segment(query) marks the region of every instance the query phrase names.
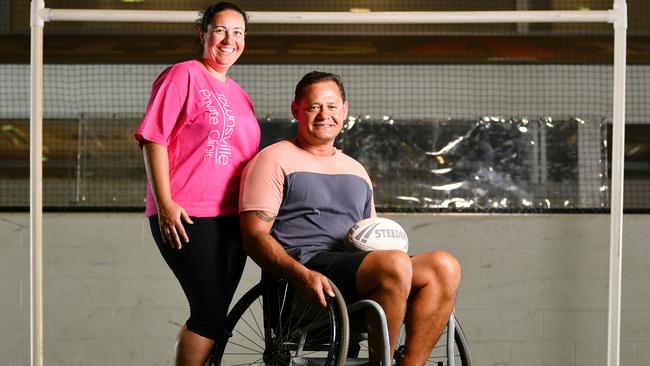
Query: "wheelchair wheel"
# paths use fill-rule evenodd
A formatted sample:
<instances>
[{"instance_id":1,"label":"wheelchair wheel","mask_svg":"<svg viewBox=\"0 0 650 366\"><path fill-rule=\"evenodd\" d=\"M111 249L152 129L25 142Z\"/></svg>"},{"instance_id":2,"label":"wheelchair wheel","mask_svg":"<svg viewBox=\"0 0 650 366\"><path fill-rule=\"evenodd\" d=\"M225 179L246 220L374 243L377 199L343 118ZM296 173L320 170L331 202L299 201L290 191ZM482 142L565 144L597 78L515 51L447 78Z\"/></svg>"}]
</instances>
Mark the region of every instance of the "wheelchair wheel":
<instances>
[{"instance_id":1,"label":"wheelchair wheel","mask_svg":"<svg viewBox=\"0 0 650 366\"><path fill-rule=\"evenodd\" d=\"M472 366L472 361L467 340L460 323L455 316L455 329L454 338L455 344L453 358L453 362L454 366ZM447 352L447 334L448 326L446 326L438 342L433 349L424 365L446 366L451 364ZM405 333L402 327L402 333L394 357L396 361L403 357L404 349L404 343Z\"/></svg>"},{"instance_id":2,"label":"wheelchair wheel","mask_svg":"<svg viewBox=\"0 0 650 366\"><path fill-rule=\"evenodd\" d=\"M472 361L467 340L464 333L461 325L457 318L454 317L455 321L455 330L454 337L455 341L454 354L454 366L472 366ZM425 365L438 366L448 366L450 363L447 353L447 331L448 327L446 327L438 342L431 352ZM365 333L358 333L352 332L349 351L349 356L351 355L356 364L363 364L363 360L367 359L368 355L368 347ZM405 340L405 331L403 326L394 355L395 362L399 366L399 360L404 357L405 348L404 344Z\"/></svg>"},{"instance_id":3,"label":"wheelchair wheel","mask_svg":"<svg viewBox=\"0 0 650 366\"><path fill-rule=\"evenodd\" d=\"M471 366L472 364L471 354L469 348L469 344L466 337L459 320L454 316L456 322L455 331L455 343L458 355L461 362L460 365L465 366Z\"/></svg>"},{"instance_id":4,"label":"wheelchair wheel","mask_svg":"<svg viewBox=\"0 0 650 366\"><path fill-rule=\"evenodd\" d=\"M283 280L268 279L259 283L245 294L232 309L228 315L223 335L216 343L208 365L322 365L335 366L344 365L349 341L348 317L343 297L333 285L336 297L328 299L328 306L324 309L318 304L303 302L292 285Z\"/></svg>"}]
</instances>

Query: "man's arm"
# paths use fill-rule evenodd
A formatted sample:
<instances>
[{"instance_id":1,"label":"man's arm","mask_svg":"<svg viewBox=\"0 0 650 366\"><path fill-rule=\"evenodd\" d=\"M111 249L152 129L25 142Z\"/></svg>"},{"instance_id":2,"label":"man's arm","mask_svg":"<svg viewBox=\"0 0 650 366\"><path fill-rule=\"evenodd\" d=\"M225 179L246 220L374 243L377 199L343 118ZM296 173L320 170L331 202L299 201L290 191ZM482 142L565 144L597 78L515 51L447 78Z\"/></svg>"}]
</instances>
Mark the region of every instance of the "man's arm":
<instances>
[{"instance_id":1,"label":"man's arm","mask_svg":"<svg viewBox=\"0 0 650 366\"><path fill-rule=\"evenodd\" d=\"M325 293L333 298L334 294L327 278L318 272L310 270L287 254L281 244L269 234L276 216L262 211L247 211L240 214L241 227L244 250L258 265L268 272L286 279L295 284L303 295L309 300L317 300L324 308L326 305Z\"/></svg>"}]
</instances>

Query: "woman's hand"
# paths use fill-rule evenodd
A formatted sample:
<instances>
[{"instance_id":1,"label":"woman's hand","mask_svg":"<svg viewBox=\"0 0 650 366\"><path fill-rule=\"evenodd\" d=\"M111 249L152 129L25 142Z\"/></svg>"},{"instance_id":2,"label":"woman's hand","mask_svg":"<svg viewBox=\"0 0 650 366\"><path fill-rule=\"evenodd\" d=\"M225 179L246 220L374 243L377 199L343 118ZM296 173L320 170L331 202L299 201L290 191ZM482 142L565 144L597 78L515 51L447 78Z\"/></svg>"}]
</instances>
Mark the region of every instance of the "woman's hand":
<instances>
[{"instance_id":1,"label":"woman's hand","mask_svg":"<svg viewBox=\"0 0 650 366\"><path fill-rule=\"evenodd\" d=\"M189 243L189 238L183 225L183 221L189 224L193 224L193 222L184 209L179 205L172 201L160 206L159 208L158 216L160 229L163 241L171 245L172 247L180 250L184 244Z\"/></svg>"},{"instance_id":2,"label":"woman's hand","mask_svg":"<svg viewBox=\"0 0 650 366\"><path fill-rule=\"evenodd\" d=\"M167 149L161 145L147 141L143 145L144 162L151 189L157 206L159 223L163 241L169 244L174 248L181 249L183 244L189 242L189 238L187 235L183 225L183 221L190 224L194 224L184 208L174 202L170 190L169 167Z\"/></svg>"}]
</instances>

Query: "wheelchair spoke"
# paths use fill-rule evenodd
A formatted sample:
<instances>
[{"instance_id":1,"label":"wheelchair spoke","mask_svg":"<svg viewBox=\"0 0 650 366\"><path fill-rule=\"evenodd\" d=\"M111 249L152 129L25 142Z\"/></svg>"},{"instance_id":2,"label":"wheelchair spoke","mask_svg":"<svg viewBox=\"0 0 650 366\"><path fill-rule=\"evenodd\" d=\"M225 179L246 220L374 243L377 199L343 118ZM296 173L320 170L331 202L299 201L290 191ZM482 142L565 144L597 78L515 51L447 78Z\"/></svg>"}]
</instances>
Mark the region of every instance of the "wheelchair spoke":
<instances>
[{"instance_id":1,"label":"wheelchair spoke","mask_svg":"<svg viewBox=\"0 0 650 366\"><path fill-rule=\"evenodd\" d=\"M249 363L245 363L233 364L230 366L239 366L254 365L258 364L261 365L263 364L263 360L264 359L260 358L257 360Z\"/></svg>"},{"instance_id":2,"label":"wheelchair spoke","mask_svg":"<svg viewBox=\"0 0 650 366\"><path fill-rule=\"evenodd\" d=\"M264 332L263 332L262 328L259 323L258 318L249 308L249 312L254 321L258 332L256 333L261 336L260 337L263 341L263 336ZM261 297L256 300L260 310L263 306Z\"/></svg>"},{"instance_id":3,"label":"wheelchair spoke","mask_svg":"<svg viewBox=\"0 0 650 366\"><path fill-rule=\"evenodd\" d=\"M243 296L228 315L227 328L224 339L215 347L215 365L256 365L287 366L291 364L309 364L318 359L317 364L329 366L343 365L345 358L340 353L347 349L347 339L344 347L339 346L338 324L341 311L345 311L345 303L336 303L337 310L333 310L332 301L325 309L316 304L304 302L293 288L284 282L268 281L259 284ZM347 316L344 321L347 326Z\"/></svg>"},{"instance_id":4,"label":"wheelchair spoke","mask_svg":"<svg viewBox=\"0 0 650 366\"><path fill-rule=\"evenodd\" d=\"M244 338L250 341L251 344L256 345L258 349L256 350L252 348L244 346L236 342L232 342L233 345L236 345L242 348L248 349L252 351L263 352L264 350L264 346L258 344L240 331L236 330L236 333L240 335Z\"/></svg>"},{"instance_id":5,"label":"wheelchair spoke","mask_svg":"<svg viewBox=\"0 0 650 366\"><path fill-rule=\"evenodd\" d=\"M280 324L287 321L287 325L285 331L286 339L294 339L297 335L299 338L300 334L296 334L294 330L294 324L298 323L299 324L304 314L300 314L300 319L296 319L294 315L297 311L296 307L298 302L299 301L291 301L291 311L287 314L289 314L285 319L281 319ZM285 313L280 313L282 317ZM285 304L283 300L283 308Z\"/></svg>"},{"instance_id":6,"label":"wheelchair spoke","mask_svg":"<svg viewBox=\"0 0 650 366\"><path fill-rule=\"evenodd\" d=\"M242 320L251 331L263 342L264 342L263 334L259 328L259 327L254 328L246 319L242 318ZM257 324L257 320L251 312L251 316L253 317L253 321ZM254 341L247 337L245 338L249 339L251 342L255 342Z\"/></svg>"},{"instance_id":7,"label":"wheelchair spoke","mask_svg":"<svg viewBox=\"0 0 650 366\"><path fill-rule=\"evenodd\" d=\"M358 332L353 334L350 341L349 357L360 359L365 359L369 357L369 348L367 339L361 334L367 330L364 328L356 330ZM447 341L447 331L445 330L434 347L431 353L425 363L425 365L438 366L442 365L446 366L448 365L446 341ZM395 360L403 359L405 352L405 331L402 327L398 342L398 346L394 353ZM471 366L462 350L454 346L454 357L456 366Z\"/></svg>"},{"instance_id":8,"label":"wheelchair spoke","mask_svg":"<svg viewBox=\"0 0 650 366\"><path fill-rule=\"evenodd\" d=\"M288 300L289 300L289 291L288 284L284 284L284 289L282 295L277 297L278 302L277 306L278 314L274 314L278 318L277 325L277 335L280 339L284 339L285 329L285 321L283 318L284 310ZM288 326L290 327L290 322Z\"/></svg>"},{"instance_id":9,"label":"wheelchair spoke","mask_svg":"<svg viewBox=\"0 0 650 366\"><path fill-rule=\"evenodd\" d=\"M297 328L290 328L291 332L290 332L288 338L292 338L300 335L300 333L309 333L316 329L320 329L320 335L327 331L326 327L329 321L329 317L327 313L321 315L314 319L308 318L309 313L313 313L315 308L317 312L318 311L322 311L318 306L318 308L314 305L311 304L301 311L300 316L296 319L291 320ZM310 334L310 339L314 336ZM329 337L328 333L325 337Z\"/></svg>"}]
</instances>

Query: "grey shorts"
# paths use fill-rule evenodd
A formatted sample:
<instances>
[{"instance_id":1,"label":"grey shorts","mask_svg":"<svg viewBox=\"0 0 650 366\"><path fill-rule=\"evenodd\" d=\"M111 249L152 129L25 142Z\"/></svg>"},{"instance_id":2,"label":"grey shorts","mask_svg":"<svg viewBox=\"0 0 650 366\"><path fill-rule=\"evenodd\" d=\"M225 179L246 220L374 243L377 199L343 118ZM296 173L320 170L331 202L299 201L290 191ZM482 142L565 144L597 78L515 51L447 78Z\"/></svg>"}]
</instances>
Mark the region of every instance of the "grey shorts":
<instances>
[{"instance_id":1,"label":"grey shorts","mask_svg":"<svg viewBox=\"0 0 650 366\"><path fill-rule=\"evenodd\" d=\"M339 289L345 298L346 302L351 303L360 300L357 292L356 283L356 276L359 268L362 262L369 253L367 252L321 252L312 257L305 265L309 269L314 270L328 277Z\"/></svg>"}]
</instances>

